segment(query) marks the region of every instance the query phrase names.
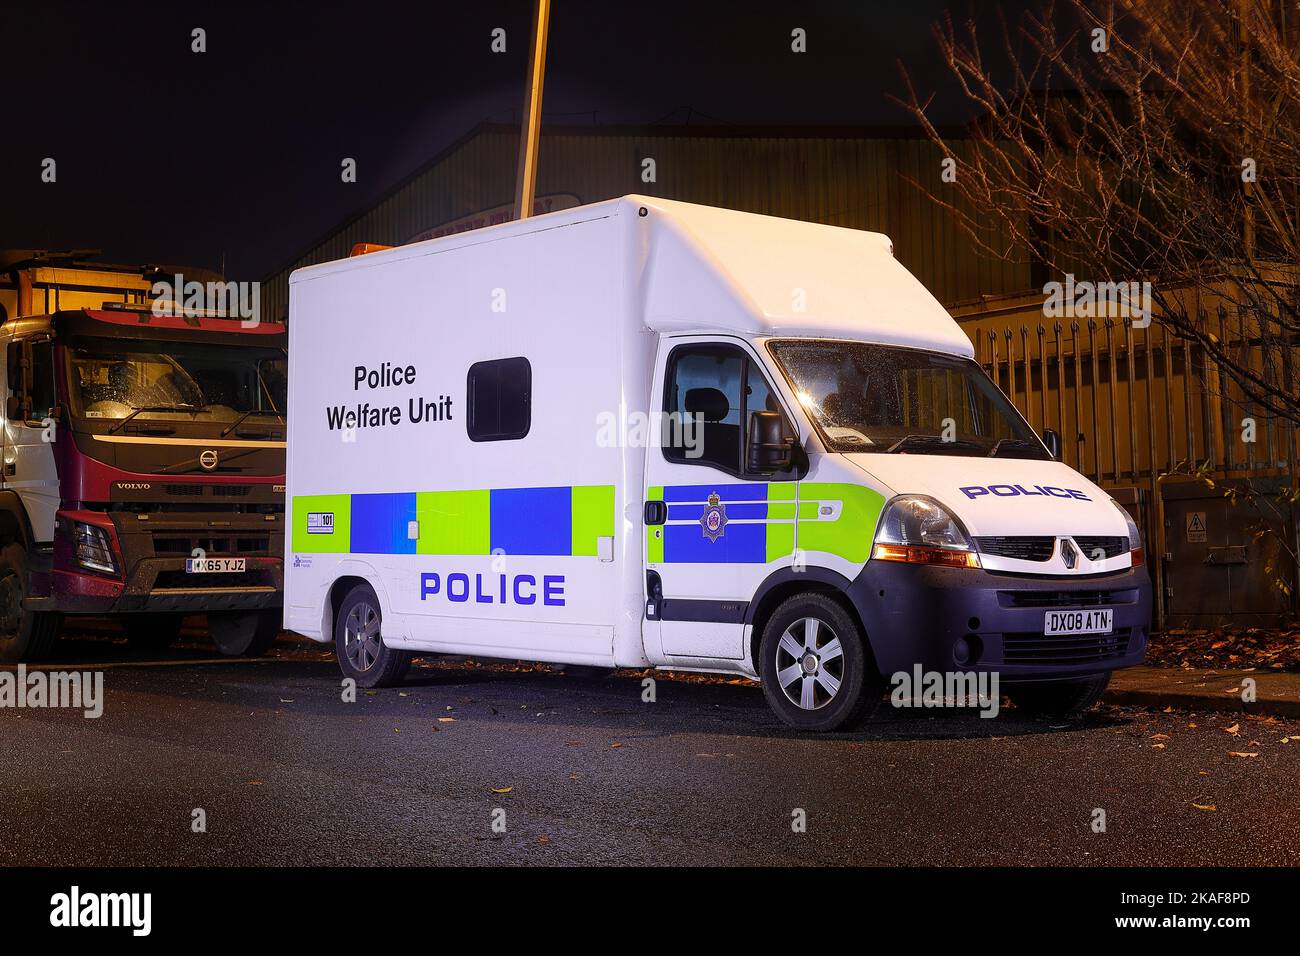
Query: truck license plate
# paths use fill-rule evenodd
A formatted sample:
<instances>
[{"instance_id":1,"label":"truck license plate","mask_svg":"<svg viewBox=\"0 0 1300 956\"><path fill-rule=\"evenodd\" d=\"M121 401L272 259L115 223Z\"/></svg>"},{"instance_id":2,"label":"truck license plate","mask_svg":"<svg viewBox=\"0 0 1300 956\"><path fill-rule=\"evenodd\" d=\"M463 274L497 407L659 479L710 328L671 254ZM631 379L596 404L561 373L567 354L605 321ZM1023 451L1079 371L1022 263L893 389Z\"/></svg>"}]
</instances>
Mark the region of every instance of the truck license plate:
<instances>
[{"instance_id":1,"label":"truck license plate","mask_svg":"<svg viewBox=\"0 0 1300 956\"><path fill-rule=\"evenodd\" d=\"M1045 615L1044 635L1107 634L1112 633L1113 617L1113 609L1106 608L1081 610L1047 611Z\"/></svg>"},{"instance_id":2,"label":"truck license plate","mask_svg":"<svg viewBox=\"0 0 1300 956\"><path fill-rule=\"evenodd\" d=\"M246 570L246 558L191 558L186 561L186 573L229 573L242 572Z\"/></svg>"}]
</instances>

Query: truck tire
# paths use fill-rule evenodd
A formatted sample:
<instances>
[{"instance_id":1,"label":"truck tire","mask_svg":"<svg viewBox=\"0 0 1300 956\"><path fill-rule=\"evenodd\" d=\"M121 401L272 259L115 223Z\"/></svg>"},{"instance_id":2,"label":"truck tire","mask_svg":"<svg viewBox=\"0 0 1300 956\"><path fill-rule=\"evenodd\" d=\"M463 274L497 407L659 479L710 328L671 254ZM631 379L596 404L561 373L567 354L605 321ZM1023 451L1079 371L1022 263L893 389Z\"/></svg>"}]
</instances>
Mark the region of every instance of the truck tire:
<instances>
[{"instance_id":1,"label":"truck tire","mask_svg":"<svg viewBox=\"0 0 1300 956\"><path fill-rule=\"evenodd\" d=\"M393 649L383 643L381 630L382 612L375 591L367 584L358 584L349 591L341 603L335 621L335 647L337 660L344 676L355 680L358 686L368 688L392 686L401 682L407 673L413 655L409 652Z\"/></svg>"},{"instance_id":2,"label":"truck tire","mask_svg":"<svg viewBox=\"0 0 1300 956\"><path fill-rule=\"evenodd\" d=\"M171 646L178 638L183 621L183 615L170 613L151 613L149 614L126 614L120 620L131 650L137 653L148 655L161 653Z\"/></svg>"},{"instance_id":3,"label":"truck tire","mask_svg":"<svg viewBox=\"0 0 1300 956\"><path fill-rule=\"evenodd\" d=\"M759 647L759 671L766 701L779 718L790 727L810 732L828 732L852 727L866 719L879 703L884 689L859 626L840 602L823 593L810 592L790 597L780 604L766 623Z\"/></svg>"},{"instance_id":4,"label":"truck tire","mask_svg":"<svg viewBox=\"0 0 1300 956\"><path fill-rule=\"evenodd\" d=\"M0 548L0 662L10 663L39 661L48 658L58 637L62 621L59 614L52 612L34 612L23 607L23 601L29 594L30 567L25 549L20 544L12 543Z\"/></svg>"},{"instance_id":5,"label":"truck tire","mask_svg":"<svg viewBox=\"0 0 1300 956\"><path fill-rule=\"evenodd\" d=\"M1110 671L1077 680L1028 684L1011 684L1004 686L1003 691L1019 711L1027 715L1052 718L1076 717L1081 715L1095 704L1104 692L1109 682Z\"/></svg>"},{"instance_id":6,"label":"truck tire","mask_svg":"<svg viewBox=\"0 0 1300 956\"><path fill-rule=\"evenodd\" d=\"M239 656L254 657L263 655L275 641L281 629L281 613L279 609L267 611L239 611L215 612L208 615L209 631L215 645L222 655L233 657Z\"/></svg>"}]
</instances>

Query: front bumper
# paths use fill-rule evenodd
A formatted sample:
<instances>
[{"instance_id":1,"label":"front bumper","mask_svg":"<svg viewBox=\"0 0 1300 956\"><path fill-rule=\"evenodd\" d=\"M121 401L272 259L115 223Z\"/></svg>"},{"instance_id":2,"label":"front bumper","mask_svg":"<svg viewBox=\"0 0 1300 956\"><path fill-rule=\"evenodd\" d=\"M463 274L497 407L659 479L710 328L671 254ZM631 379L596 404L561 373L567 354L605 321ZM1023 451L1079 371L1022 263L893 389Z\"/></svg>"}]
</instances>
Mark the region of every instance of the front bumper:
<instances>
[{"instance_id":1,"label":"front bumper","mask_svg":"<svg viewBox=\"0 0 1300 956\"><path fill-rule=\"evenodd\" d=\"M928 671L997 672L1002 680L1019 681L1067 679L1137 665L1144 658L1151 623L1152 587L1145 566L1104 575L1073 577L1034 577L983 570L935 567L870 560L849 588L849 596L861 616L878 666L885 676L919 666ZM1114 610L1111 635L1043 635L1046 610L1108 606Z\"/></svg>"}]
</instances>

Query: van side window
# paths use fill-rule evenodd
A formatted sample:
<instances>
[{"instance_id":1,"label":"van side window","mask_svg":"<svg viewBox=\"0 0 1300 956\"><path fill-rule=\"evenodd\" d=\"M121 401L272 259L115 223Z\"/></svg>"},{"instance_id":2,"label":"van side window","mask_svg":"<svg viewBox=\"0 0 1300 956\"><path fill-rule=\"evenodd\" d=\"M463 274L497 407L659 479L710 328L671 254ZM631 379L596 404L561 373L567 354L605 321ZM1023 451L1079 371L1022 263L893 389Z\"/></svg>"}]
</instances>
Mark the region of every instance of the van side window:
<instances>
[{"instance_id":1,"label":"van side window","mask_svg":"<svg viewBox=\"0 0 1300 956\"><path fill-rule=\"evenodd\" d=\"M681 463L709 465L738 476L743 476L747 421L752 411L780 410L780 406L758 365L744 352L732 346L699 344L679 347L670 356L664 395L665 418L661 443L665 460Z\"/></svg>"},{"instance_id":2,"label":"van side window","mask_svg":"<svg viewBox=\"0 0 1300 956\"><path fill-rule=\"evenodd\" d=\"M521 439L528 434L531 424L531 365L524 356L475 363L470 367L467 377L466 427L469 439L477 442Z\"/></svg>"}]
</instances>

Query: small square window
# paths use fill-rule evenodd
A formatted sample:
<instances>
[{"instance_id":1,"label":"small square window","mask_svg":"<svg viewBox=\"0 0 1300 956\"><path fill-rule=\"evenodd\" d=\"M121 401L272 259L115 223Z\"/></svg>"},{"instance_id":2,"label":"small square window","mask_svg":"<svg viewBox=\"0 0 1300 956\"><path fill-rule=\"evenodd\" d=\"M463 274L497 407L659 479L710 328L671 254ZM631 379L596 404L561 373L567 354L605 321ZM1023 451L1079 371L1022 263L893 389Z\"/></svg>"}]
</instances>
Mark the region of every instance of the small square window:
<instances>
[{"instance_id":1,"label":"small square window","mask_svg":"<svg viewBox=\"0 0 1300 956\"><path fill-rule=\"evenodd\" d=\"M477 442L521 439L529 433L531 422L531 365L524 356L479 362L470 367L467 378L467 408L466 425L469 438Z\"/></svg>"}]
</instances>

